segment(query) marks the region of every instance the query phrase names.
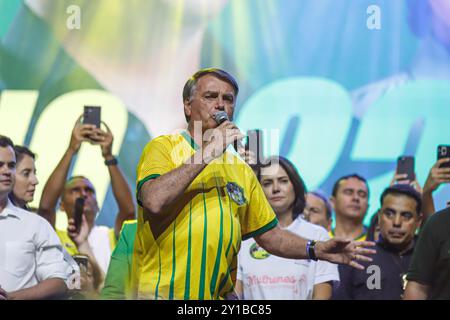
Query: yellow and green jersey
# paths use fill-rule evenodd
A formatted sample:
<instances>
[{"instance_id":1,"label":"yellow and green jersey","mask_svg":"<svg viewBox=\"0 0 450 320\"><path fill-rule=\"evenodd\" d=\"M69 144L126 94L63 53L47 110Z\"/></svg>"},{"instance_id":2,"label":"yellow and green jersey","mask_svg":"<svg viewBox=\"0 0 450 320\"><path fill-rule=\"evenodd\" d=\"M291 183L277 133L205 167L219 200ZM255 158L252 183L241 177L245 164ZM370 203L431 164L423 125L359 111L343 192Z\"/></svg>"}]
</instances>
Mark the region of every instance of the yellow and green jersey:
<instances>
[{"instance_id":1,"label":"yellow and green jersey","mask_svg":"<svg viewBox=\"0 0 450 320\"><path fill-rule=\"evenodd\" d=\"M57 230L55 230L61 242L61 243L68 253L72 256L79 254L77 247L74 242L73 242L69 236L67 231L65 230L55 229ZM116 240L115 233L113 228L108 229L108 234L109 244L112 252L113 249L114 250L116 244Z\"/></svg>"},{"instance_id":2,"label":"yellow and green jersey","mask_svg":"<svg viewBox=\"0 0 450 320\"><path fill-rule=\"evenodd\" d=\"M274 213L268 202L258 181L251 168L234 153L226 151L223 155L206 166L188 187L177 201L162 214L163 218L156 220L149 215L145 215L139 200L138 219L138 232L136 238L133 262L133 279L138 299L223 299L234 290L236 275L237 255L239 251L241 240L261 234L276 226L278 222ZM137 168L137 193L146 181L156 178L171 171L180 166L195 153L198 147L187 133L183 133L158 137L150 142L145 148Z\"/></svg>"},{"instance_id":3,"label":"yellow and green jersey","mask_svg":"<svg viewBox=\"0 0 450 320\"><path fill-rule=\"evenodd\" d=\"M352 240L357 241L366 241L367 235L367 230L364 226L363 228L363 232L358 236L354 239ZM336 236L334 232L334 229L332 229L329 233L330 238L334 238Z\"/></svg>"}]
</instances>

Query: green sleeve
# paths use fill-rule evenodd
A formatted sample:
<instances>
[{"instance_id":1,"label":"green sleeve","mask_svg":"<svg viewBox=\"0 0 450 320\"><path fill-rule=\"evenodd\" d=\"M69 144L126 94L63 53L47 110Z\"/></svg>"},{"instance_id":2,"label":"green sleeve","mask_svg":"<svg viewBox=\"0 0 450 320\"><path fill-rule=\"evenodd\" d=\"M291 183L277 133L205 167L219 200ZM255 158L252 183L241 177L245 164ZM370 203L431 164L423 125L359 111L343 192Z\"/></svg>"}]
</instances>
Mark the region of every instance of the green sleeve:
<instances>
[{"instance_id":1,"label":"green sleeve","mask_svg":"<svg viewBox=\"0 0 450 320\"><path fill-rule=\"evenodd\" d=\"M101 296L102 299L111 300L125 300L127 297L127 288L129 283L132 257L133 253L134 243L137 227L137 222L132 223L126 223L124 225L117 244L112 254L110 262L106 276L104 288L102 289Z\"/></svg>"}]
</instances>

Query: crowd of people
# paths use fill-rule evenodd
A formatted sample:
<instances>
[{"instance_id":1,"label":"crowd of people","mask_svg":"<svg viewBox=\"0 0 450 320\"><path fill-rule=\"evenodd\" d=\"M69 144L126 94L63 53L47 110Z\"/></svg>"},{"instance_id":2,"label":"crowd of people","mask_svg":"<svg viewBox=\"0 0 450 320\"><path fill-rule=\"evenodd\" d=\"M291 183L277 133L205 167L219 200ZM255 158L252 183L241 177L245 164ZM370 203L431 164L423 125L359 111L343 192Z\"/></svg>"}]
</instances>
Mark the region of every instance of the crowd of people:
<instances>
[{"instance_id":1,"label":"crowd of people","mask_svg":"<svg viewBox=\"0 0 450 320\"><path fill-rule=\"evenodd\" d=\"M337 179L330 196L320 190L309 191L295 165L285 157L274 155L262 163L255 162L252 151L233 147L234 142L245 137L232 121L239 88L236 79L221 69L201 69L188 80L183 90L183 105L188 128L175 134L157 137L147 144L137 165L136 201L112 151L113 135L105 122L101 128L76 120L68 148L45 184L38 208L30 206L39 183L36 175L35 154L26 147L15 145L7 136L0 136L0 290L0 299L240 299L250 300L283 299L450 299L450 208L437 212L432 195L441 185L450 182L450 159L441 159L434 164L423 187L397 173L380 196L380 203L368 227L362 223L368 212L369 186L365 178L356 172ZM112 189L118 208L114 228L97 225L96 218L99 211L95 188L86 176L69 176L71 165L83 142L98 145L110 175ZM57 208L68 214L68 229L58 230L55 225ZM81 221L77 224L76 209L78 199L83 199ZM217 112L225 112L229 118L220 121L216 116Z\"/></svg>"}]
</instances>

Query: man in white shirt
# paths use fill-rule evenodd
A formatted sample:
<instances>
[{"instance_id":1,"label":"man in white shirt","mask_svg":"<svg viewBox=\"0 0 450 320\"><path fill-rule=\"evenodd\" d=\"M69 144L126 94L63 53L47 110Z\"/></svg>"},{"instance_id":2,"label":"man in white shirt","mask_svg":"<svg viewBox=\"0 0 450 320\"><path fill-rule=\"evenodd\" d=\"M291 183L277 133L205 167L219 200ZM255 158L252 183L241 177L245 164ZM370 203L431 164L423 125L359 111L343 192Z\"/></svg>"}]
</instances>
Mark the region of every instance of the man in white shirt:
<instances>
[{"instance_id":1,"label":"man in white shirt","mask_svg":"<svg viewBox=\"0 0 450 320\"><path fill-rule=\"evenodd\" d=\"M12 204L8 197L14 185L14 174L16 162L12 141L8 138L0 135L0 300L11 299L25 300L30 299L51 299L64 297L68 289L65 281L68 279L68 273L71 268L70 264L64 260L64 253L58 237L48 222L39 216L16 207Z\"/></svg>"}]
</instances>

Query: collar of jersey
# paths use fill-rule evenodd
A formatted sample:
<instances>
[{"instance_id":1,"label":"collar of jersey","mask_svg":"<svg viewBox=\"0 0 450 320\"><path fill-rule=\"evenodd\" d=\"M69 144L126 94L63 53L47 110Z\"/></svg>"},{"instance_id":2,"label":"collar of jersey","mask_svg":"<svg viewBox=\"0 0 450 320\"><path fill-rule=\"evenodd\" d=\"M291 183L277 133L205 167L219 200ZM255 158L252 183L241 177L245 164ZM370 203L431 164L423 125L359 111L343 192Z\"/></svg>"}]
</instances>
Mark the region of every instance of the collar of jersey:
<instances>
[{"instance_id":1,"label":"collar of jersey","mask_svg":"<svg viewBox=\"0 0 450 320\"><path fill-rule=\"evenodd\" d=\"M198 150L200 149L198 145L196 144L194 140L189 134L187 131L182 131L181 134L186 140L189 144L194 150Z\"/></svg>"}]
</instances>

